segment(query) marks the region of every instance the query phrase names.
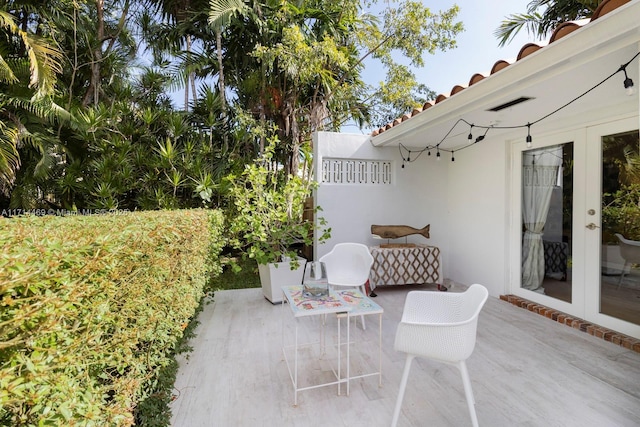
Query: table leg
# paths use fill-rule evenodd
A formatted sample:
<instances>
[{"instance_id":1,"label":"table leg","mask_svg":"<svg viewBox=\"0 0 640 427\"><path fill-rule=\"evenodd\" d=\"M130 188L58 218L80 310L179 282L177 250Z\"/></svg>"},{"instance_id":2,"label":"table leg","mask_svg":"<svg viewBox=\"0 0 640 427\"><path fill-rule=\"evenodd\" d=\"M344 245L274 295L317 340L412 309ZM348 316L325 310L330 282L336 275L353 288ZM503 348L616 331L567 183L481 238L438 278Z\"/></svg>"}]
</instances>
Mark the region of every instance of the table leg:
<instances>
[{"instance_id":1,"label":"table leg","mask_svg":"<svg viewBox=\"0 0 640 427\"><path fill-rule=\"evenodd\" d=\"M341 395L341 320L339 314L337 316L338 329L337 346L338 369L337 375L338 383L338 395Z\"/></svg>"},{"instance_id":2,"label":"table leg","mask_svg":"<svg viewBox=\"0 0 640 427\"><path fill-rule=\"evenodd\" d=\"M322 358L325 354L326 353L325 348L325 324L326 314L322 316L321 324L320 345L320 357Z\"/></svg>"},{"instance_id":3,"label":"table leg","mask_svg":"<svg viewBox=\"0 0 640 427\"><path fill-rule=\"evenodd\" d=\"M381 356L382 336L382 314L379 314L379 387L382 387L382 378L381 369L382 365Z\"/></svg>"},{"instance_id":4,"label":"table leg","mask_svg":"<svg viewBox=\"0 0 640 427\"><path fill-rule=\"evenodd\" d=\"M298 319L295 319L296 326L295 327L294 353L295 351L294 359L294 407L297 407L298 380Z\"/></svg>"},{"instance_id":5,"label":"table leg","mask_svg":"<svg viewBox=\"0 0 640 427\"><path fill-rule=\"evenodd\" d=\"M283 356L286 356L284 355L285 347L285 310L284 308L287 301L283 291L283 300L281 310L281 340L283 352Z\"/></svg>"},{"instance_id":6,"label":"table leg","mask_svg":"<svg viewBox=\"0 0 640 427\"><path fill-rule=\"evenodd\" d=\"M350 317L348 312L347 314L347 342L346 340L347 346L347 356L346 360L347 366L346 378L347 382L347 396L351 395L350 394Z\"/></svg>"}]
</instances>

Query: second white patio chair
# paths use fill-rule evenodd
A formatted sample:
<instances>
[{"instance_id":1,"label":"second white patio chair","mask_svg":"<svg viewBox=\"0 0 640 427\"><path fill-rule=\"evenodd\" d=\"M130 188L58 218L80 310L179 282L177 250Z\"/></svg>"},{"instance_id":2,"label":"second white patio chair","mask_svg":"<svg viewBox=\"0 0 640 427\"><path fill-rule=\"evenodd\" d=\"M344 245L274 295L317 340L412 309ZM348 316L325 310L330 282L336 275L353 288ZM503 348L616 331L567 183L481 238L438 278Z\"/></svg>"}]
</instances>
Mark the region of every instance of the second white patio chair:
<instances>
[{"instance_id":1,"label":"second white patio chair","mask_svg":"<svg viewBox=\"0 0 640 427\"><path fill-rule=\"evenodd\" d=\"M627 239L619 233L615 234L619 241L620 252L622 257L625 261L624 265L622 269L620 277L618 282L617 289L619 289L622 283L625 273L626 267L632 264L640 264L640 241L636 241Z\"/></svg>"},{"instance_id":2,"label":"second white patio chair","mask_svg":"<svg viewBox=\"0 0 640 427\"><path fill-rule=\"evenodd\" d=\"M334 288L341 287L351 287L358 288L366 296L366 283L369 279L370 271L374 260L367 246L359 243L337 243L330 252L321 257L319 261L325 263L329 286ZM361 316L363 329L365 329L365 323L364 316Z\"/></svg>"},{"instance_id":3,"label":"second white patio chair","mask_svg":"<svg viewBox=\"0 0 640 427\"><path fill-rule=\"evenodd\" d=\"M423 291L411 291L407 295L401 321L397 329L395 341L395 350L407 353L405 364L391 426L396 427L412 361L416 356L455 365L460 370L471 420L474 427L478 425L472 388L465 361L472 353L475 347L478 316L488 297L488 291L483 285L473 284L463 293Z\"/></svg>"}]
</instances>

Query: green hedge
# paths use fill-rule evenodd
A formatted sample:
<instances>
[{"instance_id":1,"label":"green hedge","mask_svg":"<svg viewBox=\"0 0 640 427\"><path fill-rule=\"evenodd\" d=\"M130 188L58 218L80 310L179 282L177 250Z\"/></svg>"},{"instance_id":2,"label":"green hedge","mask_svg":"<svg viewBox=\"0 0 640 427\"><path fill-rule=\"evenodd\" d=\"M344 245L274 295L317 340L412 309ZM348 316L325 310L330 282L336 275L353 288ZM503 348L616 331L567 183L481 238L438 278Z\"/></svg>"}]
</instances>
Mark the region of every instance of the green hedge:
<instances>
[{"instance_id":1,"label":"green hedge","mask_svg":"<svg viewBox=\"0 0 640 427\"><path fill-rule=\"evenodd\" d=\"M37 425L126 426L133 424L136 405L152 393L158 372L170 363L174 348L202 299L208 279L221 271L218 256L222 248L222 215L219 211L189 210L130 213L90 216L0 218L0 245L4 248L0 258L0 425L25 426Z\"/></svg>"}]
</instances>

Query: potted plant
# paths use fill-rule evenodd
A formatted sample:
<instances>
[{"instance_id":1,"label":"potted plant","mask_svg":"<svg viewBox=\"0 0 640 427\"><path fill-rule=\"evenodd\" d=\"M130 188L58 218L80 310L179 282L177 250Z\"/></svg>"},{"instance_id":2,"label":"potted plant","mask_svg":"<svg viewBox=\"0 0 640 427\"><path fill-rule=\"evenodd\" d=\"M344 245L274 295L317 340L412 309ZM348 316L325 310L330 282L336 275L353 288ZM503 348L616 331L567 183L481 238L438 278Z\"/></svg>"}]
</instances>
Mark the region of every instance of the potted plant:
<instances>
[{"instance_id":1,"label":"potted plant","mask_svg":"<svg viewBox=\"0 0 640 427\"><path fill-rule=\"evenodd\" d=\"M313 244L314 232L321 232L317 241L322 242L330 237L330 229L326 227L324 218L318 218L318 227L314 222L303 218L304 202L310 195L316 183L298 176L288 175L273 160L273 153L277 139L273 137L263 155L251 164L246 165L240 176L231 175L227 177L232 205L230 223L231 244L234 248L243 250L245 255L257 261L263 293L267 299L273 303L282 302L281 287L302 283L305 260L299 256L296 247ZM313 210L315 214L320 208L316 206Z\"/></svg>"}]
</instances>

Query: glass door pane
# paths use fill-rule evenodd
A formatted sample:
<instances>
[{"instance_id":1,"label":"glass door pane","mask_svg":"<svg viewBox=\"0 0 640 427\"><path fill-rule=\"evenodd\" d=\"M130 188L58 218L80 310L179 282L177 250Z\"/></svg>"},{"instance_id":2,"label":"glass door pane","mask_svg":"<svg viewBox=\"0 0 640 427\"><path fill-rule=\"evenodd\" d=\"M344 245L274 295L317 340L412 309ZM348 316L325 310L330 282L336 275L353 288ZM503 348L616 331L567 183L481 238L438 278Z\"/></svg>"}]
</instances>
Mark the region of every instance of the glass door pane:
<instances>
[{"instance_id":1,"label":"glass door pane","mask_svg":"<svg viewBox=\"0 0 640 427\"><path fill-rule=\"evenodd\" d=\"M571 250L572 243L574 143L561 144L522 152L522 268L521 287L536 292L571 303L572 299Z\"/></svg>"},{"instance_id":2,"label":"glass door pane","mask_svg":"<svg viewBox=\"0 0 640 427\"><path fill-rule=\"evenodd\" d=\"M639 134L637 130L602 137L602 239L600 295L600 313L640 325L640 167Z\"/></svg>"}]
</instances>

